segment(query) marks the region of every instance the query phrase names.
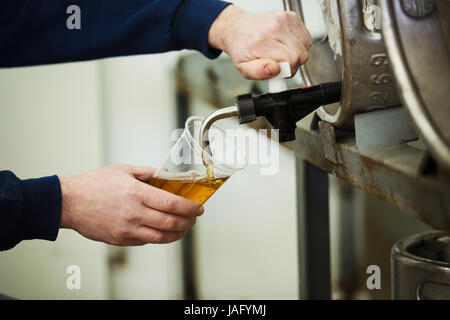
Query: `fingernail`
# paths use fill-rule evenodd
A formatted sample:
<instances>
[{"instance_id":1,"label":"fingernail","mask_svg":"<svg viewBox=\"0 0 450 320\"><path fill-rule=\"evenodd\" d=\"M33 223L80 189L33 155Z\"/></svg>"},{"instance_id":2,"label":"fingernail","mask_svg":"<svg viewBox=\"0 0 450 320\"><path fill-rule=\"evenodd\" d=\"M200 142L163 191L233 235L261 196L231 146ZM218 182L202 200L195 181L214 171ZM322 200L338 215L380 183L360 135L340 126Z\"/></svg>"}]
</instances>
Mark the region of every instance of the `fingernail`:
<instances>
[{"instance_id":1,"label":"fingernail","mask_svg":"<svg viewBox=\"0 0 450 320\"><path fill-rule=\"evenodd\" d=\"M204 212L204 207L202 206L200 206L198 211L199 215L202 215Z\"/></svg>"},{"instance_id":2,"label":"fingernail","mask_svg":"<svg viewBox=\"0 0 450 320\"><path fill-rule=\"evenodd\" d=\"M265 72L270 75L274 75L276 72L271 64L267 64L265 67Z\"/></svg>"}]
</instances>

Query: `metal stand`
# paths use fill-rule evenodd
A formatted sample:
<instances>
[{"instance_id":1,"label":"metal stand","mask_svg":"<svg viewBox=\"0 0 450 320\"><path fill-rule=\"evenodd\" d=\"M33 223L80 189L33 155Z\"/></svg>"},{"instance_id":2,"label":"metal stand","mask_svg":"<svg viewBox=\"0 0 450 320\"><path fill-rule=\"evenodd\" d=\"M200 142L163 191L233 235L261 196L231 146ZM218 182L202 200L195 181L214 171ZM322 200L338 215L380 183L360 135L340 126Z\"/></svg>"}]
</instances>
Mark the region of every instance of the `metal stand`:
<instances>
[{"instance_id":1,"label":"metal stand","mask_svg":"<svg viewBox=\"0 0 450 320\"><path fill-rule=\"evenodd\" d=\"M332 274L333 283L337 286L332 288L333 298L341 300L354 300L358 287L359 271L357 249L357 231L360 226L357 221L359 214L356 189L349 184L337 178L329 177L330 183L329 193L335 195L334 201L330 199L330 227L335 223L336 234L334 236L331 228L331 245L333 248L333 241L337 242L336 246L335 259L333 259L333 249L331 249L331 262L336 264L336 275ZM333 279L334 275L336 279Z\"/></svg>"},{"instance_id":2,"label":"metal stand","mask_svg":"<svg viewBox=\"0 0 450 320\"><path fill-rule=\"evenodd\" d=\"M298 223L299 268L300 276L300 299L331 299L330 244L329 219L328 176L327 172L321 170L305 161L297 158L297 167Z\"/></svg>"}]
</instances>

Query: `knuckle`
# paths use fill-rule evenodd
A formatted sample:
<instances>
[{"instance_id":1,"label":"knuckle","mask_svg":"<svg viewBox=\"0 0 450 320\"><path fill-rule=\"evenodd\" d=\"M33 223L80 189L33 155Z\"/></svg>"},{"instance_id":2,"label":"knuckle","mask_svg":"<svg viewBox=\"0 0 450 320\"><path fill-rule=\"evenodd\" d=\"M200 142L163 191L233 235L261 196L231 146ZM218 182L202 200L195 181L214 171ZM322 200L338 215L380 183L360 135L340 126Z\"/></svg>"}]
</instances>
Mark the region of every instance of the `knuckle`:
<instances>
[{"instance_id":1,"label":"knuckle","mask_svg":"<svg viewBox=\"0 0 450 320\"><path fill-rule=\"evenodd\" d=\"M157 231L156 231L152 238L152 243L159 244L163 243L164 241L164 236L163 232Z\"/></svg>"},{"instance_id":2,"label":"knuckle","mask_svg":"<svg viewBox=\"0 0 450 320\"><path fill-rule=\"evenodd\" d=\"M254 48L254 49L263 47L267 38L264 36L259 34L255 36L252 42L254 44L250 47ZM255 53L254 51L253 54Z\"/></svg>"},{"instance_id":3,"label":"knuckle","mask_svg":"<svg viewBox=\"0 0 450 320\"><path fill-rule=\"evenodd\" d=\"M311 36L308 35L304 44L307 49L311 48L313 44L313 40L312 40Z\"/></svg>"},{"instance_id":4,"label":"knuckle","mask_svg":"<svg viewBox=\"0 0 450 320\"><path fill-rule=\"evenodd\" d=\"M160 199L161 203L161 207L163 211L169 212L173 212L176 206L176 200L171 197L164 197Z\"/></svg>"},{"instance_id":5,"label":"knuckle","mask_svg":"<svg viewBox=\"0 0 450 320\"><path fill-rule=\"evenodd\" d=\"M300 19L297 13L292 11L288 11L287 13L286 11L287 16L291 18L299 19L300 21Z\"/></svg>"},{"instance_id":6,"label":"knuckle","mask_svg":"<svg viewBox=\"0 0 450 320\"><path fill-rule=\"evenodd\" d=\"M306 63L309 59L309 55L308 51L305 51L302 55L300 62L302 64Z\"/></svg>"},{"instance_id":7,"label":"knuckle","mask_svg":"<svg viewBox=\"0 0 450 320\"><path fill-rule=\"evenodd\" d=\"M129 213L124 216L124 218L125 222L129 225L137 225L142 219L142 212L139 210L131 210Z\"/></svg>"},{"instance_id":8,"label":"knuckle","mask_svg":"<svg viewBox=\"0 0 450 320\"><path fill-rule=\"evenodd\" d=\"M301 61L301 58L299 54L295 54L291 56L290 59L290 60L293 68L298 67Z\"/></svg>"},{"instance_id":9,"label":"knuckle","mask_svg":"<svg viewBox=\"0 0 450 320\"><path fill-rule=\"evenodd\" d=\"M163 228L170 231L176 229L177 225L177 221L176 218L168 216L169 217L166 217L163 224Z\"/></svg>"},{"instance_id":10,"label":"knuckle","mask_svg":"<svg viewBox=\"0 0 450 320\"><path fill-rule=\"evenodd\" d=\"M272 22L268 24L267 30L267 34L270 35L275 32L279 32L281 30L282 22L279 18L277 18L270 21Z\"/></svg>"},{"instance_id":11,"label":"knuckle","mask_svg":"<svg viewBox=\"0 0 450 320\"><path fill-rule=\"evenodd\" d=\"M257 68L255 71L256 80L257 79L265 79L266 75L266 73L263 68Z\"/></svg>"},{"instance_id":12,"label":"knuckle","mask_svg":"<svg viewBox=\"0 0 450 320\"><path fill-rule=\"evenodd\" d=\"M116 244L120 244L124 242L127 238L129 235L128 229L122 226L121 227L117 227L113 232L113 239Z\"/></svg>"},{"instance_id":13,"label":"knuckle","mask_svg":"<svg viewBox=\"0 0 450 320\"><path fill-rule=\"evenodd\" d=\"M288 12L284 11L280 11L275 14L275 20L279 22L277 23L284 23L290 16L290 14Z\"/></svg>"},{"instance_id":14,"label":"knuckle","mask_svg":"<svg viewBox=\"0 0 450 320\"><path fill-rule=\"evenodd\" d=\"M125 186L125 192L127 196L136 197L138 194L138 184L133 181L129 183Z\"/></svg>"}]
</instances>

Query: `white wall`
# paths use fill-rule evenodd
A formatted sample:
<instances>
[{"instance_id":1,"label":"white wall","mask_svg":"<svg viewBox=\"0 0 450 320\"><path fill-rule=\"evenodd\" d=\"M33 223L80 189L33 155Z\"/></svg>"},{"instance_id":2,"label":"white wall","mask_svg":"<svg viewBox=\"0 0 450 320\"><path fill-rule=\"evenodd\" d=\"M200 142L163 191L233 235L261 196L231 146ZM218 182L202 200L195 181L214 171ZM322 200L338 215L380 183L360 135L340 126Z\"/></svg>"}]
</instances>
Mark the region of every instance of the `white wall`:
<instances>
[{"instance_id":1,"label":"white wall","mask_svg":"<svg viewBox=\"0 0 450 320\"><path fill-rule=\"evenodd\" d=\"M101 147L99 83L97 63L79 63L62 65L27 68L5 69L0 70L0 170L11 170L21 178L37 177L56 174L61 175L77 173L97 167L101 164ZM105 298L107 290L106 275L106 252L105 245L85 239L75 232L64 230L59 233L58 240L54 243L38 240L23 242L13 249L0 253L0 292L20 298L46 299L50 298L79 299ZM80 265L82 273L82 291L66 290L66 267L72 264Z\"/></svg>"},{"instance_id":2,"label":"white wall","mask_svg":"<svg viewBox=\"0 0 450 320\"><path fill-rule=\"evenodd\" d=\"M171 84L173 76L172 70L177 54L172 54L133 57L116 59L109 59L101 62L101 73L105 121L106 164L121 163L128 163L158 167L163 161L170 149L170 134L175 126L174 92ZM142 247L117 249L125 252L126 260L124 265L113 269L112 280L112 293L114 298L121 299L173 299L181 297L179 243L167 245L149 245Z\"/></svg>"}]
</instances>

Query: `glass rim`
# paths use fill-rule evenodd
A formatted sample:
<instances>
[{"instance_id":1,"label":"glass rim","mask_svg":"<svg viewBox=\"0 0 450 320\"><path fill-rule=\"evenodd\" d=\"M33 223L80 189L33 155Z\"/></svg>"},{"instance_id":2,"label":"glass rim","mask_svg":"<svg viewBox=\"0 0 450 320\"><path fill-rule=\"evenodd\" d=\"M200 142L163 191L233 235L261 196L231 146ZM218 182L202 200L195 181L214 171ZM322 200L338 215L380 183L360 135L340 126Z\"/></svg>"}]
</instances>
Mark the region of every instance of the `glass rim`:
<instances>
[{"instance_id":1,"label":"glass rim","mask_svg":"<svg viewBox=\"0 0 450 320\"><path fill-rule=\"evenodd\" d=\"M212 165L216 168L223 171L227 171L233 173L243 169L248 166L248 163L246 155L242 148L238 148L237 152L241 153L244 159L244 163L240 165L239 164L231 165L223 163L210 154L203 150L196 139L192 135L189 129L189 126L197 121L203 122L205 118L200 116L190 116L185 122L185 127L183 133L184 136L189 140L188 143L189 148L194 152L198 152L203 158L204 153L209 160L211 160ZM224 129L219 125L213 122L211 128L217 129L224 133L224 139L229 140Z\"/></svg>"}]
</instances>

